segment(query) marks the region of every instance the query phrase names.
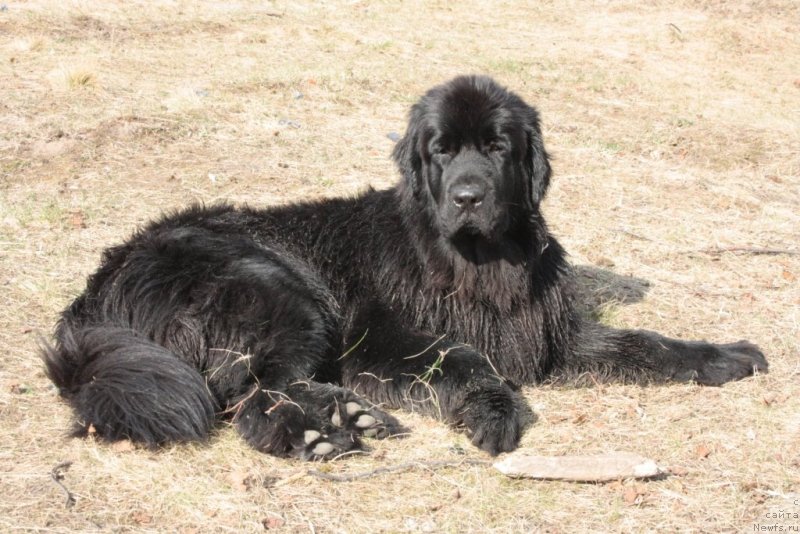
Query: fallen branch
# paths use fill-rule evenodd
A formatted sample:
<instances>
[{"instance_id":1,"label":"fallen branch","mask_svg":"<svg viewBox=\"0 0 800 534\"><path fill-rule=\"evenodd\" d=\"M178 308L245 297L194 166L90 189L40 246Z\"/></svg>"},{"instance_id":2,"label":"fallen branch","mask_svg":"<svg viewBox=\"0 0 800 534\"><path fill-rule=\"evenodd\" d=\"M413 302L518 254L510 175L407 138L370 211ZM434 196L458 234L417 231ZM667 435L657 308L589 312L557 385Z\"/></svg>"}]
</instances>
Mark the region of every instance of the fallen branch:
<instances>
[{"instance_id":1,"label":"fallen branch","mask_svg":"<svg viewBox=\"0 0 800 534\"><path fill-rule=\"evenodd\" d=\"M66 496L65 507L70 508L75 504L76 500L74 496L61 481L64 479L64 473L69 469L72 464L72 461L65 461L57 465L52 469L50 474L51 478L62 490Z\"/></svg>"},{"instance_id":2,"label":"fallen branch","mask_svg":"<svg viewBox=\"0 0 800 534\"><path fill-rule=\"evenodd\" d=\"M494 468L505 475L516 478L529 478L545 480L561 480L579 482L605 482L630 478L652 478L668 474L653 461L632 453L618 452L589 456L537 456L518 452L509 455L503 460L493 464ZM349 482L381 475L414 469L435 469L468 465L489 466L492 462L485 460L464 459L457 461L425 461L409 462L392 466L379 467L373 470L358 473L338 475L315 470L309 470L304 474L323 479L338 482ZM297 474L290 479L297 479Z\"/></svg>"},{"instance_id":3,"label":"fallen branch","mask_svg":"<svg viewBox=\"0 0 800 534\"><path fill-rule=\"evenodd\" d=\"M718 255L726 252L756 255L800 255L800 251L787 249L780 249L737 246L732 246L728 247L713 247L702 249L693 250L687 252L695 252L704 253L712 255Z\"/></svg>"},{"instance_id":4,"label":"fallen branch","mask_svg":"<svg viewBox=\"0 0 800 534\"><path fill-rule=\"evenodd\" d=\"M635 454L623 452L613 452L605 454L586 456L564 456L552 457L528 455L524 453L516 453L493 465L496 469L507 476L548 480L561 480L577 482L603 482L631 478L650 478L665 474L654 461Z\"/></svg>"},{"instance_id":5,"label":"fallen branch","mask_svg":"<svg viewBox=\"0 0 800 534\"><path fill-rule=\"evenodd\" d=\"M316 470L308 470L307 474L315 477L338 482L348 482L361 479L373 477L378 475L419 468L420 469L432 469L448 467L458 467L464 465L475 465L488 466L491 462L484 460L474 460L466 459L457 461L425 461L411 462L390 466L382 467L372 470L353 474L339 475L327 473Z\"/></svg>"}]
</instances>

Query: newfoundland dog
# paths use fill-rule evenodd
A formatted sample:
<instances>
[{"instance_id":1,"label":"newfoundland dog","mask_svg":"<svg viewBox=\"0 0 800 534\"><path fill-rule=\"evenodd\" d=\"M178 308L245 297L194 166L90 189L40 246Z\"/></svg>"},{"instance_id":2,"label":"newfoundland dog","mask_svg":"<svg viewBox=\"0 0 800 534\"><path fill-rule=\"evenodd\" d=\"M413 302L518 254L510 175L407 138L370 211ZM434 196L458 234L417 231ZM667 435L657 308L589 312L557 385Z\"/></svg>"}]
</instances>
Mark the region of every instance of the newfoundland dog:
<instances>
[{"instance_id":1,"label":"newfoundland dog","mask_svg":"<svg viewBox=\"0 0 800 534\"><path fill-rule=\"evenodd\" d=\"M575 309L570 269L561 246L549 232L539 210L552 176L536 110L486 76L463 76L431 89L411 108L408 129L392 153L402 176L397 186L383 191L368 190L354 198L329 199L264 209L219 205L212 207L193 206L145 226L123 244L107 249L83 293L63 312L55 333L55 345L43 350L47 373L76 411L75 435L95 434L108 440L127 439L149 445L207 438L216 419L229 419L252 447L269 454L319 460L363 447L362 438L383 438L407 431L381 407L423 411L465 430L476 446L493 455L516 448L530 412L517 387L552 380L617 380L642 383L680 381L717 385L768 369L759 348L745 341L722 345L674 340L649 331L617 330L586 320Z\"/></svg>"}]
</instances>

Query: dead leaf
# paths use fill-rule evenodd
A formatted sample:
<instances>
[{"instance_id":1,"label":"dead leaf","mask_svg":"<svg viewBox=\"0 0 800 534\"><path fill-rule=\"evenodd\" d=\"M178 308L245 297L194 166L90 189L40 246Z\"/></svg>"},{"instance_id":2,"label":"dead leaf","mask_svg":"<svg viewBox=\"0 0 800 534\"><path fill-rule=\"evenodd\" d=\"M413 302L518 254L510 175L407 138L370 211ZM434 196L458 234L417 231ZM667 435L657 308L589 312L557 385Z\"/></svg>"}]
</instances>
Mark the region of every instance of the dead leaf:
<instances>
[{"instance_id":1,"label":"dead leaf","mask_svg":"<svg viewBox=\"0 0 800 534\"><path fill-rule=\"evenodd\" d=\"M712 450L705 444L699 444L694 451L696 458L701 459L705 459L711 454Z\"/></svg>"},{"instance_id":2,"label":"dead leaf","mask_svg":"<svg viewBox=\"0 0 800 534\"><path fill-rule=\"evenodd\" d=\"M778 401L778 397L777 393L773 392L768 392L762 397L762 401L763 401L765 405L769 406L773 404L777 401Z\"/></svg>"},{"instance_id":3,"label":"dead leaf","mask_svg":"<svg viewBox=\"0 0 800 534\"><path fill-rule=\"evenodd\" d=\"M669 468L668 469L669 473L675 476L684 476L688 474L688 469L684 467L680 466L673 466Z\"/></svg>"},{"instance_id":4,"label":"dead leaf","mask_svg":"<svg viewBox=\"0 0 800 534\"><path fill-rule=\"evenodd\" d=\"M153 521L153 517L149 514L143 511L136 511L131 514L131 519L136 523L140 525L144 525L149 524Z\"/></svg>"},{"instance_id":5,"label":"dead leaf","mask_svg":"<svg viewBox=\"0 0 800 534\"><path fill-rule=\"evenodd\" d=\"M83 210L74 210L69 215L69 222L70 226L74 229L83 229L87 227L85 220L85 216Z\"/></svg>"},{"instance_id":6,"label":"dead leaf","mask_svg":"<svg viewBox=\"0 0 800 534\"><path fill-rule=\"evenodd\" d=\"M588 420L588 416L586 414L582 413L576 416L572 421L572 423L576 425L580 425L584 423Z\"/></svg>"},{"instance_id":7,"label":"dead leaf","mask_svg":"<svg viewBox=\"0 0 800 534\"><path fill-rule=\"evenodd\" d=\"M29 386L15 382L10 384L9 389L11 393L18 394L24 394L30 392L31 388Z\"/></svg>"},{"instance_id":8,"label":"dead leaf","mask_svg":"<svg viewBox=\"0 0 800 534\"><path fill-rule=\"evenodd\" d=\"M646 494L646 490L639 486L629 486L624 490L623 495L623 500L626 505L631 506L637 505L642 503Z\"/></svg>"},{"instance_id":9,"label":"dead leaf","mask_svg":"<svg viewBox=\"0 0 800 534\"><path fill-rule=\"evenodd\" d=\"M630 487L626 489L623 493L623 500L627 505L631 505L635 504L635 502L639 495L635 488Z\"/></svg>"},{"instance_id":10,"label":"dead leaf","mask_svg":"<svg viewBox=\"0 0 800 534\"><path fill-rule=\"evenodd\" d=\"M263 519L262 520L262 524L265 530L277 529L282 527L285 522L282 518L276 517L268 517Z\"/></svg>"},{"instance_id":11,"label":"dead leaf","mask_svg":"<svg viewBox=\"0 0 800 534\"><path fill-rule=\"evenodd\" d=\"M119 453L123 453L133 451L135 447L134 447L133 443L129 440L120 440L113 443L111 447L114 452Z\"/></svg>"},{"instance_id":12,"label":"dead leaf","mask_svg":"<svg viewBox=\"0 0 800 534\"><path fill-rule=\"evenodd\" d=\"M230 472L228 476L229 481L232 487L240 491L247 491L251 487L252 483L252 476L247 471L241 470L235 470Z\"/></svg>"}]
</instances>

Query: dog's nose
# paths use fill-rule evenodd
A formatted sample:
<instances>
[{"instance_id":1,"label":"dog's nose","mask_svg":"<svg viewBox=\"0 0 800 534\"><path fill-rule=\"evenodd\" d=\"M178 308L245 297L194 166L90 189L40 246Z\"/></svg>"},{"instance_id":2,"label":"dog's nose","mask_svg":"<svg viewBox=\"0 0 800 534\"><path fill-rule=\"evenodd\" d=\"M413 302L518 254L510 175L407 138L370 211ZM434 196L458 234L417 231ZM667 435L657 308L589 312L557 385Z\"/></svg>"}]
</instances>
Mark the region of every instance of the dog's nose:
<instances>
[{"instance_id":1,"label":"dog's nose","mask_svg":"<svg viewBox=\"0 0 800 534\"><path fill-rule=\"evenodd\" d=\"M473 184L465 184L456 186L452 189L451 196L454 203L458 208L467 210L476 208L481 204L485 197L485 189L479 185Z\"/></svg>"}]
</instances>

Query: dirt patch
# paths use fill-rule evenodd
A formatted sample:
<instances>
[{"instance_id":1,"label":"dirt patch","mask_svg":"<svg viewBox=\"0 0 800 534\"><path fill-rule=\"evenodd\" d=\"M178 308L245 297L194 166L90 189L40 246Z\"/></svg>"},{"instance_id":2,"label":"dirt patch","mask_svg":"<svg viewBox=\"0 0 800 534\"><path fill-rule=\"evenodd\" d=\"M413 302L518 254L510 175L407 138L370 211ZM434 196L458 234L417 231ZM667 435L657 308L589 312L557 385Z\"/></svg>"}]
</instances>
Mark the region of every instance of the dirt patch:
<instances>
[{"instance_id":1,"label":"dirt patch","mask_svg":"<svg viewBox=\"0 0 800 534\"><path fill-rule=\"evenodd\" d=\"M72 139L61 138L50 141L35 141L31 147L31 156L35 159L47 161L66 155L74 151L77 145L76 141Z\"/></svg>"}]
</instances>

